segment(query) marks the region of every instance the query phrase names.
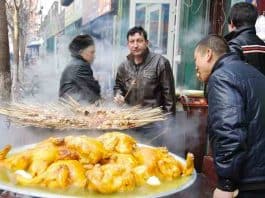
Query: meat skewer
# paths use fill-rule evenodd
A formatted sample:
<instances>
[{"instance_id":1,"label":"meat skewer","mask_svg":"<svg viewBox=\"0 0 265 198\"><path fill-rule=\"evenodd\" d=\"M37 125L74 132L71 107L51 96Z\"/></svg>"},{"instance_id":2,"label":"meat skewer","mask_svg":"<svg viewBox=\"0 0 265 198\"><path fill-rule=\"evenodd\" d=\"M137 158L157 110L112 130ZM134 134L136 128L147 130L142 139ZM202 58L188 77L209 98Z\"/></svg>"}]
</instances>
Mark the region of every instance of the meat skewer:
<instances>
[{"instance_id":1,"label":"meat skewer","mask_svg":"<svg viewBox=\"0 0 265 198\"><path fill-rule=\"evenodd\" d=\"M139 106L123 108L117 108L113 109L105 107L95 107L90 105L84 106L80 105L75 101L69 101L61 100L59 103L46 105L30 105L15 103L11 105L3 107L0 107L0 114L8 116L15 123L25 126L34 126L44 128L51 128L63 130L64 129L97 129L104 130L117 129L122 130L142 126L153 122L165 120L165 116L160 108L144 108Z\"/></svg>"}]
</instances>

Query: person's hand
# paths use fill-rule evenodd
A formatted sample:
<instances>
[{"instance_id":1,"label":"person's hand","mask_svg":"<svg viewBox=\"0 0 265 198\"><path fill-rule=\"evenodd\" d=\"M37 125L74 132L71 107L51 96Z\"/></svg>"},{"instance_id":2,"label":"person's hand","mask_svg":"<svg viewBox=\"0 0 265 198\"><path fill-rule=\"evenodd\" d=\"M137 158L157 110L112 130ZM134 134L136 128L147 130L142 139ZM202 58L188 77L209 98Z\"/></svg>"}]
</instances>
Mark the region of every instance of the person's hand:
<instances>
[{"instance_id":1,"label":"person's hand","mask_svg":"<svg viewBox=\"0 0 265 198\"><path fill-rule=\"evenodd\" d=\"M213 197L214 198L232 198L237 197L238 193L238 190L237 190L233 192L224 191L217 188L214 190Z\"/></svg>"},{"instance_id":2,"label":"person's hand","mask_svg":"<svg viewBox=\"0 0 265 198\"><path fill-rule=\"evenodd\" d=\"M117 94L114 98L114 102L120 105L124 104L125 102L125 100L123 96L119 94Z\"/></svg>"},{"instance_id":3,"label":"person's hand","mask_svg":"<svg viewBox=\"0 0 265 198\"><path fill-rule=\"evenodd\" d=\"M103 98L98 99L97 101L95 101L94 105L97 106L102 106L104 103L105 99Z\"/></svg>"}]
</instances>

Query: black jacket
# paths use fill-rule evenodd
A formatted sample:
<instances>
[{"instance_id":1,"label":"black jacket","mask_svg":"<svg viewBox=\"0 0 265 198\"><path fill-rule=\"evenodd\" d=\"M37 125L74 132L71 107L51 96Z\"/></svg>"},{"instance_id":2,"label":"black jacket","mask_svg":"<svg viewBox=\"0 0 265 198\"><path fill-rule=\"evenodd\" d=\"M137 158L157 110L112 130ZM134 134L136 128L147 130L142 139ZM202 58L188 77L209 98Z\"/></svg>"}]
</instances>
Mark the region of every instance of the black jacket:
<instances>
[{"instance_id":1,"label":"black jacket","mask_svg":"<svg viewBox=\"0 0 265 198\"><path fill-rule=\"evenodd\" d=\"M256 34L255 27L245 27L247 26L236 29L238 30L232 32L225 36L226 41L227 40L230 47L231 52L235 52L240 55L241 59L244 60L255 67L261 72L265 75L265 44Z\"/></svg>"},{"instance_id":2,"label":"black jacket","mask_svg":"<svg viewBox=\"0 0 265 198\"><path fill-rule=\"evenodd\" d=\"M117 94L118 93L124 96L128 93L125 100L127 104L132 105L139 105L146 106L157 107L161 106L165 112L170 112L175 113L176 107L175 91L173 74L171 68L169 61L161 55L153 53L148 50L146 53L144 62L140 65L135 65L130 55L126 58L129 58L121 64L118 69L116 79L116 83L114 87L114 93ZM136 81L136 85L132 85L132 81Z\"/></svg>"},{"instance_id":3,"label":"black jacket","mask_svg":"<svg viewBox=\"0 0 265 198\"><path fill-rule=\"evenodd\" d=\"M59 97L64 97L65 99L68 95L72 97L79 102L92 103L93 103L97 100L100 99L100 87L98 81L95 80L93 76L93 72L89 63L84 60L80 57L76 56L73 56L73 58L69 65L66 67L62 74L60 82L59 95Z\"/></svg>"},{"instance_id":4,"label":"black jacket","mask_svg":"<svg viewBox=\"0 0 265 198\"><path fill-rule=\"evenodd\" d=\"M217 172L219 178L218 187L226 191L232 191L237 188L242 189L247 189L252 185L256 188L264 188L265 180L265 93L264 89L265 81L265 76L260 73L255 68L240 60L238 56L234 54L226 54L217 61L208 82L208 103L209 107L208 124L208 130Z\"/></svg>"}]
</instances>

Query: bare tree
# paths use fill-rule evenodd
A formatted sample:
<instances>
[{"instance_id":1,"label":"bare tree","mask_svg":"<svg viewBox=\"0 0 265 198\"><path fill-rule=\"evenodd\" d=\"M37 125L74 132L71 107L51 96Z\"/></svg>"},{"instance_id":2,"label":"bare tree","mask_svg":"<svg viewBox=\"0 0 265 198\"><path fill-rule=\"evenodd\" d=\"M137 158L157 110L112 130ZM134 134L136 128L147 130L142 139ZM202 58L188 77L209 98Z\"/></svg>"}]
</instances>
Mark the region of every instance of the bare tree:
<instances>
[{"instance_id":1,"label":"bare tree","mask_svg":"<svg viewBox=\"0 0 265 198\"><path fill-rule=\"evenodd\" d=\"M9 26L11 30L12 34L13 47L14 53L14 63L16 68L15 70L16 76L16 82L20 82L20 76L23 76L23 71L25 52L26 46L28 39L28 33L32 26L36 25L34 21L34 14L36 13L37 5L36 1L32 0L8 0L8 18Z\"/></svg>"},{"instance_id":2,"label":"bare tree","mask_svg":"<svg viewBox=\"0 0 265 198\"><path fill-rule=\"evenodd\" d=\"M7 12L8 14L8 24L11 30L12 34L13 52L14 55L13 56L15 67L16 67L15 71L15 78L16 82L19 82L19 45L20 41L19 32L19 21L20 23L19 16L19 12L21 5L21 0L7 0L8 4L8 8Z\"/></svg>"},{"instance_id":3,"label":"bare tree","mask_svg":"<svg viewBox=\"0 0 265 198\"><path fill-rule=\"evenodd\" d=\"M33 5L32 0L22 0L22 4L20 10L20 17L19 15L20 21L19 33L20 35L20 44L19 48L21 61L22 64L20 64L20 78L24 79L24 68L25 64L24 63L25 57L25 53L26 47L28 40L28 33L31 27L32 27L32 23L31 18L32 20L32 15L35 13L36 7L33 7L34 3ZM35 5L37 5L36 3Z\"/></svg>"},{"instance_id":4,"label":"bare tree","mask_svg":"<svg viewBox=\"0 0 265 198\"><path fill-rule=\"evenodd\" d=\"M8 28L6 12L6 7L5 0L0 0L0 47L1 51L0 56L0 99L3 101L9 101L11 97L11 81L10 62L9 46L8 35Z\"/></svg>"}]
</instances>

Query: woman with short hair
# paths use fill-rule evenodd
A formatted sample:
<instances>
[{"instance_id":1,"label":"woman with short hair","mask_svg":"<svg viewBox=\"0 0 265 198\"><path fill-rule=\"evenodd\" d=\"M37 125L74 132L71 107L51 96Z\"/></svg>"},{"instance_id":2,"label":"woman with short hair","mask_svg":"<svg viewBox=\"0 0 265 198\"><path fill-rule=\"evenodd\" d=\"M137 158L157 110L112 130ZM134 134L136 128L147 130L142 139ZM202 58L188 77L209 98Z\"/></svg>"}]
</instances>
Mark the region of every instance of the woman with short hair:
<instances>
[{"instance_id":1,"label":"woman with short hair","mask_svg":"<svg viewBox=\"0 0 265 198\"><path fill-rule=\"evenodd\" d=\"M69 49L71 53L72 59L63 72L60 80L59 97L66 98L70 96L77 101L81 103L93 103L99 99L100 99L100 86L97 80L95 80L91 66L94 60L95 56L95 46L94 41L91 36L86 34L87 35L79 35L74 38L69 45Z\"/></svg>"}]
</instances>

